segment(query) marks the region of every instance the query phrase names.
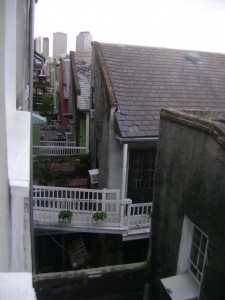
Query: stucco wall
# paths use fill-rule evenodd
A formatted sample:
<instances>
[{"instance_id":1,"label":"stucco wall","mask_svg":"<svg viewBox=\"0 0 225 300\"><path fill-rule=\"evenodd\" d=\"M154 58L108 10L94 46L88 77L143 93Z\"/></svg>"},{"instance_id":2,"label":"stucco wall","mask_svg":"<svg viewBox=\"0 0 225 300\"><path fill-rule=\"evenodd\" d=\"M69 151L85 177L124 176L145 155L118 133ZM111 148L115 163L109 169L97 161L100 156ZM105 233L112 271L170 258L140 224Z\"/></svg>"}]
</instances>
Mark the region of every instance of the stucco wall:
<instances>
[{"instance_id":1,"label":"stucco wall","mask_svg":"<svg viewBox=\"0 0 225 300\"><path fill-rule=\"evenodd\" d=\"M96 59L95 53L95 49L93 47L92 62L92 75L91 86L94 87L94 93L93 98L95 113L95 118L90 120L90 149L92 161L92 167L95 168L96 166L96 156L98 157L99 179L99 188L114 188L121 189L122 181L122 168L123 152L123 148L119 141L115 139L114 130L114 108L112 108L109 102L109 97L107 93L106 84L103 79L103 77L99 67L99 63ZM95 152L98 151L98 154Z\"/></svg>"},{"instance_id":2,"label":"stucco wall","mask_svg":"<svg viewBox=\"0 0 225 300\"><path fill-rule=\"evenodd\" d=\"M94 100L95 118L90 120L90 147L92 166L94 169L96 166L96 157L98 157L99 164L98 167L100 171L99 176L99 188L107 188L108 166L108 139L110 111L110 106L107 98L105 85L103 81L103 78L96 60L94 51L93 50L92 61L92 81L91 86L94 87ZM98 153L97 155L96 150Z\"/></svg>"},{"instance_id":3,"label":"stucco wall","mask_svg":"<svg viewBox=\"0 0 225 300\"><path fill-rule=\"evenodd\" d=\"M52 300L65 299L70 300L75 299L92 300L90 299L103 300L107 299L110 300L141 300L144 289L146 270L144 263L136 263L136 264L112 266L101 268L90 269L57 273L42 274L34 276L33 281L38 300Z\"/></svg>"},{"instance_id":4,"label":"stucco wall","mask_svg":"<svg viewBox=\"0 0 225 300\"><path fill-rule=\"evenodd\" d=\"M0 272L8 272L10 269L10 256L11 252L8 250L12 248L11 247L10 238L11 240L11 230L10 213L9 196L8 177L7 154L6 122L5 105L5 80L4 75L0 82L1 98L0 125L0 133L1 139L0 156L1 160L0 167L0 204L1 217L0 230L1 241L0 254ZM5 1L2 0L0 8L0 37L1 41L5 41ZM5 71L5 50L3 46L0 49L0 63L3 75Z\"/></svg>"},{"instance_id":5,"label":"stucco wall","mask_svg":"<svg viewBox=\"0 0 225 300\"><path fill-rule=\"evenodd\" d=\"M157 293L159 286L159 279L162 278L172 276L176 274L184 214L187 215L190 220L208 235L208 251L202 283L200 299L224 299L225 287L223 283L225 274L225 220L224 216L225 212L225 191L224 187L225 169L225 150L223 146L217 142L216 138L212 134L214 131L209 128L199 129L194 125L195 121L191 120L184 121L183 124L176 120L161 117L157 157L155 175L155 184L154 203L152 219L152 264L153 284L156 294L156 299L159 299Z\"/></svg>"}]
</instances>

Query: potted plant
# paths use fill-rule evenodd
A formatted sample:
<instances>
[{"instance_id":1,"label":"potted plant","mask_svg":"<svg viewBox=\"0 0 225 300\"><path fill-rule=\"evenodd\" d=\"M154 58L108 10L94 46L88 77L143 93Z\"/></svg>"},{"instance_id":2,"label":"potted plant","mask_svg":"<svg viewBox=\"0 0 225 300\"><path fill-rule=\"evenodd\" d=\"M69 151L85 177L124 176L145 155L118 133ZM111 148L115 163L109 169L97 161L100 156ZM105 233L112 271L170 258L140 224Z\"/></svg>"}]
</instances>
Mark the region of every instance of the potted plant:
<instances>
[{"instance_id":1,"label":"potted plant","mask_svg":"<svg viewBox=\"0 0 225 300\"><path fill-rule=\"evenodd\" d=\"M62 220L64 223L66 219L68 222L71 222L71 217L72 219L73 212L69 210L61 210L58 215L59 222Z\"/></svg>"},{"instance_id":2,"label":"potted plant","mask_svg":"<svg viewBox=\"0 0 225 300\"><path fill-rule=\"evenodd\" d=\"M98 211L94 213L92 218L93 218L94 221L98 222L100 219L101 223L103 221L106 221L104 220L108 217L107 216L106 212L102 211Z\"/></svg>"}]
</instances>

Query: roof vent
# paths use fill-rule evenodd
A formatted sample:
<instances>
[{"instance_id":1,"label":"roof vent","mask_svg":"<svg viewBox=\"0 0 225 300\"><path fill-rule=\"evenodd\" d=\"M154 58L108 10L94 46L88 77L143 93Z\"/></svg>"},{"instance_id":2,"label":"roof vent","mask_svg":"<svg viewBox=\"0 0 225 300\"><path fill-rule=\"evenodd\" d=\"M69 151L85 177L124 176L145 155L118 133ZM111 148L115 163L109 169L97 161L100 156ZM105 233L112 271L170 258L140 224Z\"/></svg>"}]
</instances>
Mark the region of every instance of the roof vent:
<instances>
[{"instance_id":1,"label":"roof vent","mask_svg":"<svg viewBox=\"0 0 225 300\"><path fill-rule=\"evenodd\" d=\"M198 53L194 52L189 52L185 57L187 60L191 62L196 64L199 63L200 63L200 57Z\"/></svg>"}]
</instances>

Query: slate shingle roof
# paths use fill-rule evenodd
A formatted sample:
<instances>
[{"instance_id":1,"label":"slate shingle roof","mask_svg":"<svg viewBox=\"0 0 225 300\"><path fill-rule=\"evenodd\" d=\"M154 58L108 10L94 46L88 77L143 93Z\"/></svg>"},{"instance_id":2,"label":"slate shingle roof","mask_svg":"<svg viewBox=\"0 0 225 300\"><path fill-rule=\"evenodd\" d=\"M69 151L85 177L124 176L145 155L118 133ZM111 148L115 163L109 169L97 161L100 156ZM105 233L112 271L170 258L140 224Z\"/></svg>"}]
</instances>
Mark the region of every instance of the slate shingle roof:
<instances>
[{"instance_id":1,"label":"slate shingle roof","mask_svg":"<svg viewBox=\"0 0 225 300\"><path fill-rule=\"evenodd\" d=\"M146 137L158 135L159 119L159 113L162 108L189 109L191 108L200 109L225 109L225 55L221 54L202 52L193 52L182 50L110 44L98 43L94 42L93 45L100 48L109 74L114 93L119 109L115 115L117 120L122 137Z\"/></svg>"},{"instance_id":2,"label":"slate shingle roof","mask_svg":"<svg viewBox=\"0 0 225 300\"><path fill-rule=\"evenodd\" d=\"M85 110L85 111L90 109L90 92L91 72L91 53L81 52L77 52L75 53L74 53L76 68L77 75L79 82L80 89L80 93L77 97L77 108L80 110Z\"/></svg>"}]
</instances>

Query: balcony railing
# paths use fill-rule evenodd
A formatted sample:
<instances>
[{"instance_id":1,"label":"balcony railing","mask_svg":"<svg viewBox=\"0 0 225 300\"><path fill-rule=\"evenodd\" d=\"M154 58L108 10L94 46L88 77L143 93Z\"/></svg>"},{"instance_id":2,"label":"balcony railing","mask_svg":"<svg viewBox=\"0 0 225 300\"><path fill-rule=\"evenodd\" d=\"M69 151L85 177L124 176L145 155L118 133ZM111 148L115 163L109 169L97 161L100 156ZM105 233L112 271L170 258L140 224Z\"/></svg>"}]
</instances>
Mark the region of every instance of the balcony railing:
<instances>
[{"instance_id":1,"label":"balcony railing","mask_svg":"<svg viewBox=\"0 0 225 300\"><path fill-rule=\"evenodd\" d=\"M105 189L101 190L89 189L63 188L57 187L34 186L33 195L34 223L37 225L47 225L77 227L85 227L89 229L96 226L107 228L119 228L124 230L146 228L150 226L151 203L132 204L130 199L119 200L119 190L109 190ZM70 223L63 222L59 220L58 215L61 210L71 210L73 213ZM105 220L99 223L93 220L93 214L100 211L105 211L107 216Z\"/></svg>"},{"instance_id":2,"label":"balcony railing","mask_svg":"<svg viewBox=\"0 0 225 300\"><path fill-rule=\"evenodd\" d=\"M61 156L74 155L85 154L86 152L86 147L76 147L76 143L75 142L65 141L41 141L41 145L39 146L33 146L33 155L38 156Z\"/></svg>"},{"instance_id":3,"label":"balcony railing","mask_svg":"<svg viewBox=\"0 0 225 300\"><path fill-rule=\"evenodd\" d=\"M76 147L76 142L68 141L41 141L40 144L41 146L50 147L48 146L61 147Z\"/></svg>"}]
</instances>

